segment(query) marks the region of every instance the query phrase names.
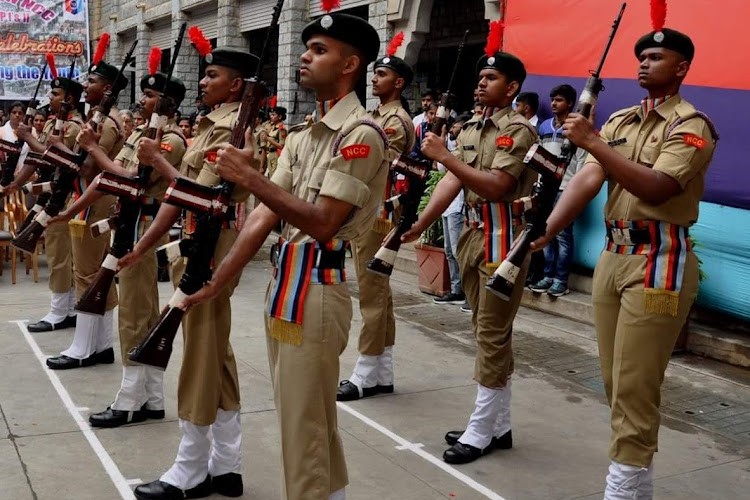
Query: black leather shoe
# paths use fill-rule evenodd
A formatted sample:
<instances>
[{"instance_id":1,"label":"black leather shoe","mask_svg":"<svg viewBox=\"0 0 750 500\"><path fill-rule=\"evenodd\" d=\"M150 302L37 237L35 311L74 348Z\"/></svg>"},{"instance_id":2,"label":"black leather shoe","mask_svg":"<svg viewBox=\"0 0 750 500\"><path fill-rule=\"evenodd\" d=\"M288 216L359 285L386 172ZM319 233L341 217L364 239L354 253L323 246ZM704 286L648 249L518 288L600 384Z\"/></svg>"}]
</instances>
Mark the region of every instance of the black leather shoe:
<instances>
[{"instance_id":1,"label":"black leather shoe","mask_svg":"<svg viewBox=\"0 0 750 500\"><path fill-rule=\"evenodd\" d=\"M84 359L78 359L69 357L61 354L60 356L48 358L46 362L47 367L54 370L61 370L92 366L97 363L94 360L94 355Z\"/></svg>"},{"instance_id":2,"label":"black leather shoe","mask_svg":"<svg viewBox=\"0 0 750 500\"><path fill-rule=\"evenodd\" d=\"M484 450L458 442L457 442L443 453L443 459L446 463L455 464L464 464L472 462L479 458L489 451L489 447Z\"/></svg>"},{"instance_id":3,"label":"black leather shoe","mask_svg":"<svg viewBox=\"0 0 750 500\"><path fill-rule=\"evenodd\" d=\"M243 493L243 487L242 476L237 473L229 473L213 477L211 485L214 492L229 497L240 497Z\"/></svg>"},{"instance_id":4,"label":"black leather shoe","mask_svg":"<svg viewBox=\"0 0 750 500\"><path fill-rule=\"evenodd\" d=\"M343 380L340 384L337 391L337 401L351 401L358 400L365 397L371 397L379 393L377 386L362 389L362 396L360 396L358 387L353 383L348 380Z\"/></svg>"},{"instance_id":5,"label":"black leather shoe","mask_svg":"<svg viewBox=\"0 0 750 500\"><path fill-rule=\"evenodd\" d=\"M114 410L109 407L106 410L101 412L90 415L89 420L92 427L113 428L128 424L142 422L147 419L145 413L139 410L135 411Z\"/></svg>"},{"instance_id":6,"label":"black leather shoe","mask_svg":"<svg viewBox=\"0 0 750 500\"><path fill-rule=\"evenodd\" d=\"M48 322L43 320L33 323L27 325L27 330L30 332L44 332L64 329L68 328L75 327L76 323L76 316L67 316L64 320L58 323L54 324Z\"/></svg>"},{"instance_id":7,"label":"black leather shoe","mask_svg":"<svg viewBox=\"0 0 750 500\"><path fill-rule=\"evenodd\" d=\"M512 435L512 429L499 437L493 437L490 444L486 450L503 449L511 449L513 444ZM463 435L464 431L449 431L445 436L446 444L453 445L458 442L458 439Z\"/></svg>"},{"instance_id":8,"label":"black leather shoe","mask_svg":"<svg viewBox=\"0 0 750 500\"><path fill-rule=\"evenodd\" d=\"M95 364L114 364L114 352L113 348L108 348L103 351L96 353L91 356L94 360Z\"/></svg>"},{"instance_id":9,"label":"black leather shoe","mask_svg":"<svg viewBox=\"0 0 750 500\"><path fill-rule=\"evenodd\" d=\"M376 389L378 393L389 394L394 392L394 385L390 384L392 385L376 385Z\"/></svg>"},{"instance_id":10,"label":"black leather shoe","mask_svg":"<svg viewBox=\"0 0 750 500\"><path fill-rule=\"evenodd\" d=\"M152 410L147 408L145 403L141 408L140 411L145 415L147 419L165 419L165 410Z\"/></svg>"},{"instance_id":11,"label":"black leather shoe","mask_svg":"<svg viewBox=\"0 0 750 500\"><path fill-rule=\"evenodd\" d=\"M203 482L194 488L186 490L182 490L167 483L157 480L150 483L140 485L134 489L135 497L140 500L180 500L188 498L202 498L208 496L212 493L211 486L211 479L209 475Z\"/></svg>"}]
</instances>

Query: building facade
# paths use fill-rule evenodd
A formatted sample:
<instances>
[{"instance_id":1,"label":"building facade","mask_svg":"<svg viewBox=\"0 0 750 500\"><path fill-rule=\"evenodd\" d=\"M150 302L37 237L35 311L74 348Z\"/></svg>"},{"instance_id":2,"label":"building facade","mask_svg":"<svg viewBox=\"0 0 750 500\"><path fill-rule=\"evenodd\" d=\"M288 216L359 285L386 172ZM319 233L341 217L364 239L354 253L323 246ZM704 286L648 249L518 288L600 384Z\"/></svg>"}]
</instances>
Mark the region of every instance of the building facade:
<instances>
[{"instance_id":1,"label":"building facade","mask_svg":"<svg viewBox=\"0 0 750 500\"><path fill-rule=\"evenodd\" d=\"M108 32L112 39L108 59L117 62L137 39L135 66L130 68L130 88L121 94L120 105L126 107L138 98L137 77L145 72L148 54L153 45L163 49L163 70L167 67L181 24L197 25L216 46L240 48L259 54L267 34L275 0L172 0L168 2L153 0L96 0L91 3L90 14L91 37L93 45L102 32ZM487 31L487 21L500 17L502 0L468 0L459 2L448 0L342 0L340 10L365 18L377 29L382 41L382 52L395 32L403 31L406 39L397 53L416 68L415 82L407 94L414 110L419 107L419 91L426 88L445 89L453 69L458 45L466 29L471 30L465 56L453 89L464 109L470 109L471 91L475 85L473 65L481 51ZM278 31L271 34L271 40L268 66L262 77L277 96L279 105L285 106L289 112L288 123L297 122L314 109L314 95L297 84L297 69L303 48L299 35L306 24L323 13L317 0L286 0L281 15ZM201 70L197 54L186 38L179 53L175 74L187 85L188 93L182 107L183 114L193 111ZM371 95L368 81L362 84L358 93L369 110L378 103Z\"/></svg>"}]
</instances>

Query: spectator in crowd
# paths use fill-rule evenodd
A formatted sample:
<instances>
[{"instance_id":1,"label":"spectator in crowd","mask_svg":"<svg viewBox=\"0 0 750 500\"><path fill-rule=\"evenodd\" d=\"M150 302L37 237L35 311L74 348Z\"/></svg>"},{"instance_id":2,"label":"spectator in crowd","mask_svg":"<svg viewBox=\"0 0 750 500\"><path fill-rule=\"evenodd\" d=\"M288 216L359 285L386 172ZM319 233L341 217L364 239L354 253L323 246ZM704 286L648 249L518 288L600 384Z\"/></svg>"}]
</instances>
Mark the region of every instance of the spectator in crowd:
<instances>
[{"instance_id":1,"label":"spectator in crowd","mask_svg":"<svg viewBox=\"0 0 750 500\"><path fill-rule=\"evenodd\" d=\"M7 117L6 118L6 113L4 108L0 107L0 126L4 125L6 121Z\"/></svg>"},{"instance_id":2,"label":"spectator in crowd","mask_svg":"<svg viewBox=\"0 0 750 500\"><path fill-rule=\"evenodd\" d=\"M33 124L32 133L36 139L38 138L40 133L41 133L47 120L47 114L43 111L37 111L34 116L32 124Z\"/></svg>"},{"instance_id":3,"label":"spectator in crowd","mask_svg":"<svg viewBox=\"0 0 750 500\"><path fill-rule=\"evenodd\" d=\"M426 121L426 115L429 108L431 104L436 104L438 99L437 92L432 89L428 89L422 92L421 97L422 113L421 113L413 118L413 124L416 130L422 122Z\"/></svg>"},{"instance_id":4,"label":"spectator in crowd","mask_svg":"<svg viewBox=\"0 0 750 500\"><path fill-rule=\"evenodd\" d=\"M545 266L543 278L528 287L533 291L539 293L547 293L552 296L558 297L569 293L568 281L574 248L573 223L557 234L544 249ZM553 117L541 123L539 127L540 141L543 147L554 154L559 155L564 141L563 130L563 125L576 102L576 90L568 84L562 84L552 89L550 95ZM585 149L579 148L573 160L569 166L559 188L555 204L573 176L583 164L586 154Z\"/></svg>"},{"instance_id":5,"label":"spectator in crowd","mask_svg":"<svg viewBox=\"0 0 750 500\"><path fill-rule=\"evenodd\" d=\"M8 109L9 115L8 121L0 128L0 138L9 142L17 142L18 138L16 134L16 130L23 118L25 111L25 106L19 101L14 101ZM28 145L24 144L18 163L18 165L22 165L29 150ZM4 154L2 160L5 161Z\"/></svg>"},{"instance_id":6,"label":"spectator in crowd","mask_svg":"<svg viewBox=\"0 0 750 500\"><path fill-rule=\"evenodd\" d=\"M144 124L145 123L145 119L144 119L139 106L139 107L134 110L133 113L133 121L136 128Z\"/></svg>"},{"instance_id":7,"label":"spectator in crowd","mask_svg":"<svg viewBox=\"0 0 750 500\"><path fill-rule=\"evenodd\" d=\"M182 116L178 122L178 125L189 146L192 142L193 135L192 130L192 122L189 116Z\"/></svg>"},{"instance_id":8,"label":"spectator in crowd","mask_svg":"<svg viewBox=\"0 0 750 500\"><path fill-rule=\"evenodd\" d=\"M122 125L122 134L123 138L127 140L135 129L134 115L130 110L124 109L119 112Z\"/></svg>"},{"instance_id":9,"label":"spectator in crowd","mask_svg":"<svg viewBox=\"0 0 750 500\"><path fill-rule=\"evenodd\" d=\"M516 99L516 106L515 110L520 114L527 118L527 119L534 127L538 127L539 119L537 114L539 106L539 95L534 92L521 92Z\"/></svg>"},{"instance_id":10,"label":"spectator in crowd","mask_svg":"<svg viewBox=\"0 0 750 500\"><path fill-rule=\"evenodd\" d=\"M471 311L462 288L459 265L456 257L458 240L463 229L464 221L463 207L464 199L463 191L462 189L442 214L444 245L445 253L448 263L451 287L449 294L432 300L437 304L461 304L462 311ZM471 114L467 113L459 116L449 129L446 139L446 145L449 151L453 152L457 147L457 140L464 124L472 118ZM445 172L445 167L438 162L438 170Z\"/></svg>"}]
</instances>

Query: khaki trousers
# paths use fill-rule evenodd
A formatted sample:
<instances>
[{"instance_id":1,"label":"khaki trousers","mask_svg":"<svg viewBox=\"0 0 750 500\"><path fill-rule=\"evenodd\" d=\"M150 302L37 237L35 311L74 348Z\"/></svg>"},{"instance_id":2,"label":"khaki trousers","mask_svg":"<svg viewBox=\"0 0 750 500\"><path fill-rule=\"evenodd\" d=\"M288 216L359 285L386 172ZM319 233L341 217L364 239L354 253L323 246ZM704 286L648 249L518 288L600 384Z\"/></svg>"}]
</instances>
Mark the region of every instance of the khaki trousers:
<instances>
[{"instance_id":1,"label":"khaki trousers","mask_svg":"<svg viewBox=\"0 0 750 500\"><path fill-rule=\"evenodd\" d=\"M240 395L236 363L229 339L231 328L231 309L230 298L240 279L241 274L224 287L214 299L192 307L184 317L182 323L184 343L183 360L178 381L178 417L199 426L209 426L215 421L218 409L229 411L236 411L240 409ZM215 254L215 269L228 252L237 237L237 232L233 229L223 229L220 235ZM186 260L181 258L173 267L173 278L176 287L184 272Z\"/></svg>"},{"instance_id":2,"label":"khaki trousers","mask_svg":"<svg viewBox=\"0 0 750 500\"><path fill-rule=\"evenodd\" d=\"M74 279L76 290L76 295L78 299L92 283L108 251L110 239L106 234L96 238L92 236L88 226L108 217L112 206L117 198L108 195L101 198L91 205L82 238L71 236ZM108 293L106 308L107 312L117 306L117 290L113 283Z\"/></svg>"},{"instance_id":3,"label":"khaki trousers","mask_svg":"<svg viewBox=\"0 0 750 500\"><path fill-rule=\"evenodd\" d=\"M523 286L528 269L530 258L526 259L519 274L510 301L505 301L485 289L486 280L492 275L485 266L484 243L484 235L481 230L464 228L458 243L457 256L461 273L462 285L468 302L472 309L472 322L477 344L474 379L478 383L487 388L498 389L504 388L514 369L514 363L512 349L512 324L520 304L523 292Z\"/></svg>"},{"instance_id":4,"label":"khaki trousers","mask_svg":"<svg viewBox=\"0 0 750 500\"><path fill-rule=\"evenodd\" d=\"M150 251L137 263L119 272L119 302L118 319L121 353L123 365L134 366L139 365L129 360L128 355L130 349L139 345L146 336L153 325L157 322L160 315L157 281L157 264L155 251Z\"/></svg>"},{"instance_id":5,"label":"khaki trousers","mask_svg":"<svg viewBox=\"0 0 750 500\"><path fill-rule=\"evenodd\" d=\"M362 319L362 325L359 337L359 352L363 355L378 356L383 354L385 348L395 345L395 322L392 295L388 277L368 271L366 265L368 261L372 259L383 241L385 236L371 229L353 241L353 250L359 288L359 302Z\"/></svg>"},{"instance_id":6,"label":"khaki trousers","mask_svg":"<svg viewBox=\"0 0 750 500\"><path fill-rule=\"evenodd\" d=\"M677 317L646 313L643 305L646 255L622 255L604 251L594 271L593 290L594 320L598 339L601 369L607 396L611 409L611 423L612 433L609 454L611 460L624 464L648 468L657 449L659 423L660 389L668 362L677 339L698 291L698 262L693 252L688 254L680 296Z\"/></svg>"},{"instance_id":7,"label":"khaki trousers","mask_svg":"<svg viewBox=\"0 0 750 500\"><path fill-rule=\"evenodd\" d=\"M302 345L296 346L280 342L269 336L270 320L265 315L269 362L281 435L282 467L282 498L290 500L325 500L332 493L345 487L349 483L343 448L337 424L336 392L339 379L339 357L346 347L352 316L351 301L346 283L334 285L310 285L305 302ZM266 293L266 312L271 288L273 280Z\"/></svg>"},{"instance_id":8,"label":"khaki trousers","mask_svg":"<svg viewBox=\"0 0 750 500\"><path fill-rule=\"evenodd\" d=\"M45 242L45 252L50 273L49 280L49 287L52 293L67 293L73 285L73 274L72 247L70 231L66 224L53 224L48 226L44 234Z\"/></svg>"}]
</instances>

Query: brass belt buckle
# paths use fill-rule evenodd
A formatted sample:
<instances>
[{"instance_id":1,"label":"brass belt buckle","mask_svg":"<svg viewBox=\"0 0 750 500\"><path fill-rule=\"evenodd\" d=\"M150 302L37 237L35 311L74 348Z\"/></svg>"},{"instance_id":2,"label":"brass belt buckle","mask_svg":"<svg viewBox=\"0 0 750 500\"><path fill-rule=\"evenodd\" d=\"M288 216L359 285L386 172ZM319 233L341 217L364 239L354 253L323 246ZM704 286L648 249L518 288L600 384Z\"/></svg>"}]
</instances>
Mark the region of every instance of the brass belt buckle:
<instances>
[{"instance_id":1,"label":"brass belt buckle","mask_svg":"<svg viewBox=\"0 0 750 500\"><path fill-rule=\"evenodd\" d=\"M614 243L618 245L633 246L634 244L631 237L630 230L628 229L612 228L611 237Z\"/></svg>"}]
</instances>

